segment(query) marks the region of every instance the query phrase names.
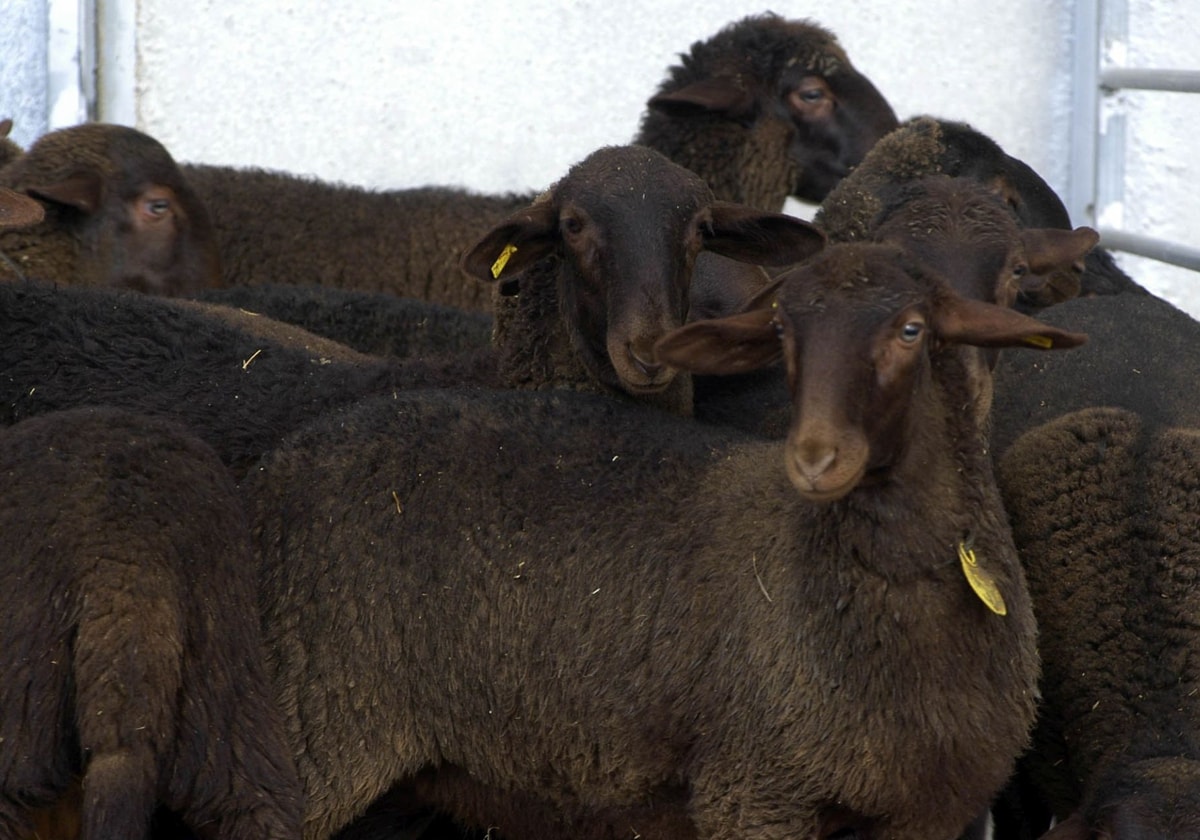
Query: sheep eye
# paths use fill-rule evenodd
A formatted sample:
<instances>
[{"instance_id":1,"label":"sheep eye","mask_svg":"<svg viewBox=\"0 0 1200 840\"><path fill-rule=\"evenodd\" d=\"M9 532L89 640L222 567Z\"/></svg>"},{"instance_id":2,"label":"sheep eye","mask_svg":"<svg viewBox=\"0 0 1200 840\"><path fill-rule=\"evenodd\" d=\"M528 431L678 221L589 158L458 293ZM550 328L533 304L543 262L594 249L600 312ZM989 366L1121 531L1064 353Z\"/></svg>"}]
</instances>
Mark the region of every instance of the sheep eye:
<instances>
[{"instance_id":1,"label":"sheep eye","mask_svg":"<svg viewBox=\"0 0 1200 840\"><path fill-rule=\"evenodd\" d=\"M771 322L777 337L782 340L784 336L784 326L777 316Z\"/></svg>"},{"instance_id":2,"label":"sheep eye","mask_svg":"<svg viewBox=\"0 0 1200 840\"><path fill-rule=\"evenodd\" d=\"M577 235L583 231L583 224L581 220L576 217L572 216L563 219L562 224L562 228L565 233L569 235Z\"/></svg>"},{"instance_id":3,"label":"sheep eye","mask_svg":"<svg viewBox=\"0 0 1200 840\"><path fill-rule=\"evenodd\" d=\"M904 343L911 344L915 342L922 336L924 329L924 324L919 321L910 321L903 325L900 334L900 338Z\"/></svg>"},{"instance_id":4,"label":"sheep eye","mask_svg":"<svg viewBox=\"0 0 1200 840\"><path fill-rule=\"evenodd\" d=\"M804 101L810 103L814 103L819 101L824 98L824 91L818 88L813 88L799 91L799 97Z\"/></svg>"},{"instance_id":5,"label":"sheep eye","mask_svg":"<svg viewBox=\"0 0 1200 840\"><path fill-rule=\"evenodd\" d=\"M1023 264L1018 264L1013 271L1013 276L1019 278L1025 276L1029 270L1027 265Z\"/></svg>"},{"instance_id":6,"label":"sheep eye","mask_svg":"<svg viewBox=\"0 0 1200 840\"><path fill-rule=\"evenodd\" d=\"M166 199L150 199L145 204L146 212L150 215L157 218L166 215L170 209L170 202Z\"/></svg>"}]
</instances>

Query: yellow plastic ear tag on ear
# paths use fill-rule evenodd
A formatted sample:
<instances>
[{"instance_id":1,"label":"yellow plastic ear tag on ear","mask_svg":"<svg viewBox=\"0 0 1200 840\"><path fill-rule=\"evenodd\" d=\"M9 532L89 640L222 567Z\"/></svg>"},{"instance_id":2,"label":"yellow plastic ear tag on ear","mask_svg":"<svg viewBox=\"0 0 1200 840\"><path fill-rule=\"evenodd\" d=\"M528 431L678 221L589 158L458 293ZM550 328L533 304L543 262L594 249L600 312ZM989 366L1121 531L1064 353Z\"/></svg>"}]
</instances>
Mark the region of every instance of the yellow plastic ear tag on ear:
<instances>
[{"instance_id":1,"label":"yellow plastic ear tag on ear","mask_svg":"<svg viewBox=\"0 0 1200 840\"><path fill-rule=\"evenodd\" d=\"M500 254L491 267L491 273L494 279L498 279L505 267L511 256L518 250L516 246L510 244L505 246Z\"/></svg>"},{"instance_id":2,"label":"yellow plastic ear tag on ear","mask_svg":"<svg viewBox=\"0 0 1200 840\"><path fill-rule=\"evenodd\" d=\"M1024 342L1030 345L1044 349L1049 349L1053 347L1053 340L1046 336L1036 335L1032 335L1024 338Z\"/></svg>"},{"instance_id":3,"label":"yellow plastic ear tag on ear","mask_svg":"<svg viewBox=\"0 0 1200 840\"><path fill-rule=\"evenodd\" d=\"M966 547L961 541L958 546L958 553L964 574L971 588L985 605L995 614L1002 616L1007 615L1007 608L1004 600L993 579L979 565L974 550Z\"/></svg>"}]
</instances>

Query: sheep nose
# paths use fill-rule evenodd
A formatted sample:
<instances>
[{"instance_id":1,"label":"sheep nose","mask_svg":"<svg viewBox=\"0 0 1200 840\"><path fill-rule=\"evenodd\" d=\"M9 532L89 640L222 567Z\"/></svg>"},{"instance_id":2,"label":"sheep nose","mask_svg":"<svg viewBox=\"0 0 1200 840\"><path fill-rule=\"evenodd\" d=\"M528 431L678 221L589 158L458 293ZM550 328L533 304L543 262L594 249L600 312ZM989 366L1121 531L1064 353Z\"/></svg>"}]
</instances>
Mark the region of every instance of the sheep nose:
<instances>
[{"instance_id":1,"label":"sheep nose","mask_svg":"<svg viewBox=\"0 0 1200 840\"><path fill-rule=\"evenodd\" d=\"M830 446L804 446L799 449L794 459L796 468L806 479L815 484L835 460L837 456L837 448Z\"/></svg>"},{"instance_id":2,"label":"sheep nose","mask_svg":"<svg viewBox=\"0 0 1200 840\"><path fill-rule=\"evenodd\" d=\"M649 379L653 379L661 373L664 367L663 364L646 358L646 357L631 345L629 349L629 354L637 369Z\"/></svg>"}]
</instances>

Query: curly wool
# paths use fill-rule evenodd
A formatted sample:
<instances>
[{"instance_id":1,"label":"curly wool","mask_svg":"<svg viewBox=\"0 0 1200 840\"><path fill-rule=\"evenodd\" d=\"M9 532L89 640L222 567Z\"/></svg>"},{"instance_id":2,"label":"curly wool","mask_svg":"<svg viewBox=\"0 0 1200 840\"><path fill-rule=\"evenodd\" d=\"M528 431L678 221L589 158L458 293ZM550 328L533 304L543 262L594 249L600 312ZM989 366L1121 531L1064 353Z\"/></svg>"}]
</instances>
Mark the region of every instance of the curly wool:
<instances>
[{"instance_id":1,"label":"curly wool","mask_svg":"<svg viewBox=\"0 0 1200 840\"><path fill-rule=\"evenodd\" d=\"M1041 708L1032 748L1022 761L1022 774L1060 823L1072 818L1087 828L1077 836L1194 836L1200 825L1200 720L1194 696L1200 688L1200 661L1194 653L1199 635L1200 589L1200 432L1193 428L1162 428L1124 409L1094 408L1066 414L1023 435L1000 460L998 478L1027 577L1038 623L1043 667Z\"/></svg>"}]
</instances>

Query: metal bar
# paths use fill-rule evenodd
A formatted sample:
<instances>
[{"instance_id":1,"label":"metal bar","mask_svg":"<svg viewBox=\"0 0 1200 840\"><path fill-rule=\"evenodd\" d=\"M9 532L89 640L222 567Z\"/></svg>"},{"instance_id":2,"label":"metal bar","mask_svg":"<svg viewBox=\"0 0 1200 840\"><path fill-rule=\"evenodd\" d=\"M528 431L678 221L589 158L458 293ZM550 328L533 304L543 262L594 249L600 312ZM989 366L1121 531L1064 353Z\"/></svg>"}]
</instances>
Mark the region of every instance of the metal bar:
<instances>
[{"instance_id":1,"label":"metal bar","mask_svg":"<svg viewBox=\"0 0 1200 840\"><path fill-rule=\"evenodd\" d=\"M1099 62L1100 16L1098 0L1076 0L1073 27L1071 118L1069 133L1069 154L1066 205L1074 225L1095 224L1096 206L1097 133L1099 128Z\"/></svg>"},{"instance_id":2,"label":"metal bar","mask_svg":"<svg viewBox=\"0 0 1200 840\"><path fill-rule=\"evenodd\" d=\"M1200 70L1145 69L1112 67L1102 70L1100 74L1100 85L1111 90L1124 89L1139 89L1159 91L1200 93Z\"/></svg>"},{"instance_id":3,"label":"metal bar","mask_svg":"<svg viewBox=\"0 0 1200 840\"><path fill-rule=\"evenodd\" d=\"M97 56L96 101L96 118L102 121L136 127L138 118L136 77L137 71L137 4L118 0L90 0L94 7L93 13L96 23Z\"/></svg>"},{"instance_id":4,"label":"metal bar","mask_svg":"<svg viewBox=\"0 0 1200 840\"><path fill-rule=\"evenodd\" d=\"M1147 236L1101 227L1099 231L1100 235L1100 245L1108 249L1122 251L1183 267L1200 272L1200 249Z\"/></svg>"}]
</instances>

